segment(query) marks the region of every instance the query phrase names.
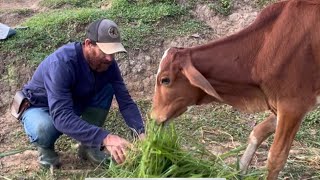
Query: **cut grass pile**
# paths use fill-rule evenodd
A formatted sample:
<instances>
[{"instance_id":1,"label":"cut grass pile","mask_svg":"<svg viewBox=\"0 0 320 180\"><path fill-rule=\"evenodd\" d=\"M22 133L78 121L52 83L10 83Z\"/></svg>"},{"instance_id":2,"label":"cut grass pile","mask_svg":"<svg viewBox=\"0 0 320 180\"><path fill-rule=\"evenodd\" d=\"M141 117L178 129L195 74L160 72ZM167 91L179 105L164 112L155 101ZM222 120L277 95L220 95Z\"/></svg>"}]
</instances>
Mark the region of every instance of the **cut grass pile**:
<instances>
[{"instance_id":1,"label":"cut grass pile","mask_svg":"<svg viewBox=\"0 0 320 180\"><path fill-rule=\"evenodd\" d=\"M135 141L134 146L127 153L127 158L124 164L118 165L111 162L106 172L98 176L105 177L134 178L160 178L177 177L198 178L219 177L223 177L229 179L239 179L239 171L237 165L228 165L223 160L231 156L237 155L244 148L242 147L235 149L220 156L216 156L212 154L199 145L199 147L194 150L186 150L182 148L179 136L176 132L175 127L173 123L167 126L159 126L152 122L148 121L147 128L147 136L145 140L141 141ZM249 174L245 177L252 177L254 176Z\"/></svg>"}]
</instances>

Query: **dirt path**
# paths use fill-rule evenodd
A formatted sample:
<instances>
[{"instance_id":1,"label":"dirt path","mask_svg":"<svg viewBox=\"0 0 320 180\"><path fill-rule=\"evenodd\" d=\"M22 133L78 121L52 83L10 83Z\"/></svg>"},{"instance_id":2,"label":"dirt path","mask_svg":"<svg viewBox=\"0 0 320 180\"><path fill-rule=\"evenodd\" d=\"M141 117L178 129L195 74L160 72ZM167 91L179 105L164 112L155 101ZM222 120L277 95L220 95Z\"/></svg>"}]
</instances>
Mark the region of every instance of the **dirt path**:
<instances>
[{"instance_id":1,"label":"dirt path","mask_svg":"<svg viewBox=\"0 0 320 180\"><path fill-rule=\"evenodd\" d=\"M22 9L31 9L35 10L39 8L38 5L38 3L41 1L39 0L0 0L0 10L5 10Z\"/></svg>"},{"instance_id":2,"label":"dirt path","mask_svg":"<svg viewBox=\"0 0 320 180\"><path fill-rule=\"evenodd\" d=\"M0 119L0 153L5 153L11 152L22 149L29 146L28 138L22 133L23 131L21 124L15 119L11 116L8 108L5 112L1 112ZM17 26L27 18L31 16L40 9L38 5L41 0L0 0L0 22L7 25L11 27ZM5 157L0 159L0 175L5 175L12 174L9 172L15 172L19 171L30 172L38 168L37 161L37 152L33 150L28 150L23 153Z\"/></svg>"},{"instance_id":3,"label":"dirt path","mask_svg":"<svg viewBox=\"0 0 320 180\"><path fill-rule=\"evenodd\" d=\"M14 27L18 25L33 14L40 9L38 5L40 1L41 0L0 0L0 23L6 24L7 25L11 27Z\"/></svg>"}]
</instances>

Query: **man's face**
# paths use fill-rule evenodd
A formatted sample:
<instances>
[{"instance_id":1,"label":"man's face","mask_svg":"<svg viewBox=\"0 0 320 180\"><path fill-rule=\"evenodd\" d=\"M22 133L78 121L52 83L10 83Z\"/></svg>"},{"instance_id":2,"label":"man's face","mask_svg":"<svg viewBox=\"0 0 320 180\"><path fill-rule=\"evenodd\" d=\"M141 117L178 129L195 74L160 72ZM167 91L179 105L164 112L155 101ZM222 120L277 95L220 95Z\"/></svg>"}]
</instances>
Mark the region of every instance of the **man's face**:
<instances>
[{"instance_id":1,"label":"man's face","mask_svg":"<svg viewBox=\"0 0 320 180\"><path fill-rule=\"evenodd\" d=\"M102 72L107 70L111 64L114 58L114 54L106 54L100 50L100 48L96 45L90 44L88 54L88 59L87 59L90 66L92 70L99 72Z\"/></svg>"}]
</instances>

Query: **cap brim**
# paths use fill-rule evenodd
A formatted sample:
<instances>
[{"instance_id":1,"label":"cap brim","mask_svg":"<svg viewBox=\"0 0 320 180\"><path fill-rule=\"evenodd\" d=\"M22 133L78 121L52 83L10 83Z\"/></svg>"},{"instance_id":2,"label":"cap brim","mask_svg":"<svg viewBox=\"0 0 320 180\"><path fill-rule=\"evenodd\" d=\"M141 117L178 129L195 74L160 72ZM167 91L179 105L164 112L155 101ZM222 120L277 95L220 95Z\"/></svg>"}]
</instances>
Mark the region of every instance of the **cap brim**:
<instances>
[{"instance_id":1,"label":"cap brim","mask_svg":"<svg viewBox=\"0 0 320 180\"><path fill-rule=\"evenodd\" d=\"M112 54L120 52L127 52L124 47L121 43L99 43L97 42L98 47L106 54Z\"/></svg>"}]
</instances>

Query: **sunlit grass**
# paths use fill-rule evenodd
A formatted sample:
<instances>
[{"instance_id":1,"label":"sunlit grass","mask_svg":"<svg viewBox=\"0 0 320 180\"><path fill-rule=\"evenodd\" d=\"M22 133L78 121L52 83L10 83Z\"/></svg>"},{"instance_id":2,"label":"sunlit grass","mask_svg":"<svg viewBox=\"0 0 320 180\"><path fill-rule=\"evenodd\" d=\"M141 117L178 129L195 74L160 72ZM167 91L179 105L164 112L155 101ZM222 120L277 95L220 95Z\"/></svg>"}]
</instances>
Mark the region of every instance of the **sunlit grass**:
<instances>
[{"instance_id":1,"label":"sunlit grass","mask_svg":"<svg viewBox=\"0 0 320 180\"><path fill-rule=\"evenodd\" d=\"M169 1L151 2L139 1L135 3L129 2L125 0L112 0L112 8L108 9L103 9L82 5L77 6L75 8L47 10L46 12L35 14L20 25L28 27L28 29L18 30L16 35L10 38L10 41L0 41L0 47L1 49L0 56L9 61L26 61L34 65L36 65L44 59L48 55L60 46L69 42L78 41L83 41L85 37L85 27L91 22L100 18L108 18L113 20L119 24L123 42L127 49L135 48L139 48L156 40L163 39L167 37L181 35L194 32L204 26L199 22L190 18L190 14L185 7ZM94 0L86 2L82 1L72 1L68 2L72 4L90 3L95 4ZM58 1L62 3L67 3L66 1ZM170 23L175 20L174 24Z\"/></svg>"}]
</instances>

